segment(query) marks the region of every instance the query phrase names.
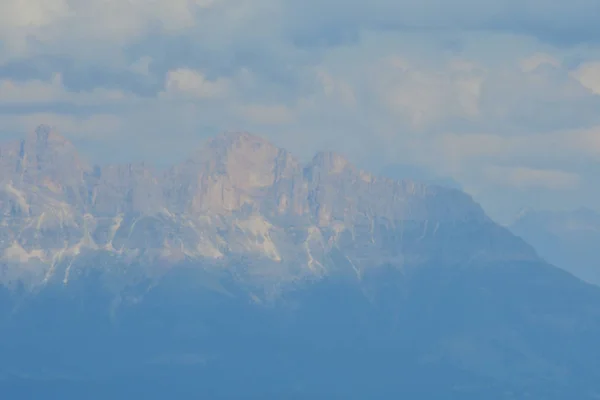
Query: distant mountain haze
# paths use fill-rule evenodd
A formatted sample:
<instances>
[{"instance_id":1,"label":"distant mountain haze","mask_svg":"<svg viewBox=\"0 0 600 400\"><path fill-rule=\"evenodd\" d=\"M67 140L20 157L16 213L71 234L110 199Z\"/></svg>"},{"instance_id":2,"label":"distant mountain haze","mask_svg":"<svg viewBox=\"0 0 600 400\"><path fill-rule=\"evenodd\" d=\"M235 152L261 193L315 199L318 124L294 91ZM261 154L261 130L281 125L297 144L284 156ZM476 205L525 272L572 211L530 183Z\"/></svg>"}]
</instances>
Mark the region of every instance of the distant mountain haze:
<instances>
[{"instance_id":1,"label":"distant mountain haze","mask_svg":"<svg viewBox=\"0 0 600 400\"><path fill-rule=\"evenodd\" d=\"M336 153L318 153L307 165L261 138L245 133L226 133L208 141L183 162L159 172L143 164L92 166L80 157L72 144L44 125L22 140L0 146L0 389L7 398L118 399L142 398L149 399L336 399L395 398L442 399L596 399L600 393L600 290L549 264L522 239L492 221L471 197L457 189L380 177L359 169Z\"/></svg>"},{"instance_id":2,"label":"distant mountain haze","mask_svg":"<svg viewBox=\"0 0 600 400\"><path fill-rule=\"evenodd\" d=\"M600 286L600 214L590 209L581 208L573 211L546 211L524 210L510 227L513 232L526 240L536 248L540 255L550 262L589 282Z\"/></svg>"}]
</instances>

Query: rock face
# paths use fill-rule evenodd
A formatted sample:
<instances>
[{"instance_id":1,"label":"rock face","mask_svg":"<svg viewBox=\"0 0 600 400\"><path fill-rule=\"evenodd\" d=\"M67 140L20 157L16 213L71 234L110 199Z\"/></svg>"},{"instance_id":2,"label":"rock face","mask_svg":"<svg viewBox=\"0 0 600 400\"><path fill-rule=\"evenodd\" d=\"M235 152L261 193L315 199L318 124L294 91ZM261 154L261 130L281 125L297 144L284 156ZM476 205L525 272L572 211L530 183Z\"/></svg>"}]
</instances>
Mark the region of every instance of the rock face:
<instances>
[{"instance_id":1,"label":"rock face","mask_svg":"<svg viewBox=\"0 0 600 400\"><path fill-rule=\"evenodd\" d=\"M533 245L542 257L552 263L570 272L581 279L600 286L600 214L590 209L583 208L578 210L561 212L555 211L538 211L528 210L520 214L516 221L510 227L511 231L520 236Z\"/></svg>"},{"instance_id":2,"label":"rock face","mask_svg":"<svg viewBox=\"0 0 600 400\"><path fill-rule=\"evenodd\" d=\"M10 399L197 399L200 392L212 399L342 399L388 398L497 400L520 399L597 399L600 392L600 290L541 260L527 243L491 221L471 198L458 190L381 178L360 170L335 153L320 153L304 166L289 153L249 134L225 134L213 139L184 162L160 173L144 165L90 166L81 160L70 143L44 126L21 142L0 146L0 394Z\"/></svg>"},{"instance_id":3,"label":"rock face","mask_svg":"<svg viewBox=\"0 0 600 400\"><path fill-rule=\"evenodd\" d=\"M81 267L79 260L108 257L123 265L145 265L149 272L194 261L219 267L237 265L242 258L251 266L242 272L243 278L267 288L329 274L335 267L332 257L342 257L346 265L359 277L370 266L390 264L410 268L435 260L448 264L467 258L532 260L537 257L529 247L492 223L477 204L460 191L405 181L383 179L357 169L341 156L331 153L318 153L308 165L302 165L290 153L247 133L221 135L211 140L187 160L163 173L142 165L89 166L81 160L72 144L49 128L43 125L21 142L6 144L0 148L0 201L2 236L0 240L1 279L6 285L19 281L34 287L53 281L67 283L71 274ZM483 230L490 236L482 237L478 232Z\"/></svg>"}]
</instances>

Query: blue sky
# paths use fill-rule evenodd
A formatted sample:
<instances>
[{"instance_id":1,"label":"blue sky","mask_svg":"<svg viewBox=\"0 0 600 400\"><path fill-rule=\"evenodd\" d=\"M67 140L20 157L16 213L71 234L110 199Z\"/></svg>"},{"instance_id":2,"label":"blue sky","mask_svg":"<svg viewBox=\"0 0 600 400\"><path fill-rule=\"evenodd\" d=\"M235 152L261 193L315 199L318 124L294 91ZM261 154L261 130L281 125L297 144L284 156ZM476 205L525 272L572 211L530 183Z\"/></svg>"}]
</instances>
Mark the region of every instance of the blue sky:
<instances>
[{"instance_id":1,"label":"blue sky","mask_svg":"<svg viewBox=\"0 0 600 400\"><path fill-rule=\"evenodd\" d=\"M0 4L0 135L13 138L43 123L52 125L79 145L86 156L99 163L147 160L163 166L181 159L210 136L225 130L242 130L261 134L305 159L323 149L339 151L360 166L376 171L388 164L413 164L437 176L454 178L496 218L507 222L520 207L551 208L600 207L600 25L600 2L593 0L554 1L526 0L391 1L287 0L3 0Z\"/></svg>"}]
</instances>

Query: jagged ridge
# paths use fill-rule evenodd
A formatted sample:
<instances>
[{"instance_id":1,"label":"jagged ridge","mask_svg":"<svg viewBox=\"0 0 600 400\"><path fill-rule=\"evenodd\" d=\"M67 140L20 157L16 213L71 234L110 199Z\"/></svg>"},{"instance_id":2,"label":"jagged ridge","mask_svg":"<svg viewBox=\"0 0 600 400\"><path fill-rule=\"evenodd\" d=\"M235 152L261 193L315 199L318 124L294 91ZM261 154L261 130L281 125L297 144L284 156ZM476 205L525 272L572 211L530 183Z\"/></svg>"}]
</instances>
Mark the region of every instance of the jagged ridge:
<instances>
[{"instance_id":1,"label":"jagged ridge","mask_svg":"<svg viewBox=\"0 0 600 400\"><path fill-rule=\"evenodd\" d=\"M532 249L489 220L481 208L467 195L457 190L425 185L408 180L399 182L377 177L356 168L341 156L333 153L318 153L308 165L303 165L290 153L248 133L225 133L211 140L188 159L162 173L144 164L90 166L83 161L72 144L47 126L42 126L23 140L0 146L0 205L2 229L0 248L2 264L0 279L5 283L19 281L35 285L56 280L67 284L74 268L89 268L88 258L113 257L112 265L141 265L149 271L189 262L238 268L244 258L242 276L260 284L290 282L308 277L322 276L343 268L360 278L362 271L370 266L393 264L407 269L433 260L449 264L471 259L536 259Z\"/></svg>"}]
</instances>

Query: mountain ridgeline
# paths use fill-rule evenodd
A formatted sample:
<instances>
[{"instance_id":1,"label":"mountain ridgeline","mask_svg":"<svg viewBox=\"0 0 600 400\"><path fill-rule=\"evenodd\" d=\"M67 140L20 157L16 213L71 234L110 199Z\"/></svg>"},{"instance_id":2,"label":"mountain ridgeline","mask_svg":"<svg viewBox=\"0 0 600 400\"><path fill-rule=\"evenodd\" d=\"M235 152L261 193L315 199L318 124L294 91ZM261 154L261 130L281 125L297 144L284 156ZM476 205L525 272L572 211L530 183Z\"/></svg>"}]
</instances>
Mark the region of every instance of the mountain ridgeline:
<instances>
[{"instance_id":1,"label":"mountain ridgeline","mask_svg":"<svg viewBox=\"0 0 600 400\"><path fill-rule=\"evenodd\" d=\"M0 391L11 398L122 399L134 398L321 399L408 398L431 399L592 399L600 397L600 351L595 343L600 333L600 290L543 261L529 245L489 219L470 197L459 190L377 177L356 168L336 153L320 153L304 165L286 151L248 133L224 134L212 139L186 161L160 173L145 165L90 166L80 157L71 143L44 125L21 141L0 145L0 336Z\"/></svg>"}]
</instances>

